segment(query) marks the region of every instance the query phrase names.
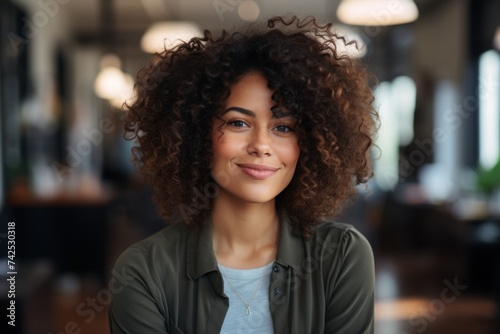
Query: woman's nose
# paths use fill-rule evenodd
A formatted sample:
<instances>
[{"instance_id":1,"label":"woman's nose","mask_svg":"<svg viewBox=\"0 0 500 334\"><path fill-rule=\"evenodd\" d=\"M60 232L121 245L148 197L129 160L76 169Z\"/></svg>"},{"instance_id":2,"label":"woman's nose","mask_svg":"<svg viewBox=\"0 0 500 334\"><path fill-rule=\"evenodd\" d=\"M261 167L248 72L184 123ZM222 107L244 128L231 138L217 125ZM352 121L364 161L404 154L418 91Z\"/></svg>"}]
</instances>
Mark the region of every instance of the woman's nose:
<instances>
[{"instance_id":1,"label":"woman's nose","mask_svg":"<svg viewBox=\"0 0 500 334\"><path fill-rule=\"evenodd\" d=\"M248 153L252 155L259 156L268 156L272 155L272 140L268 129L255 129L252 133L248 146Z\"/></svg>"}]
</instances>

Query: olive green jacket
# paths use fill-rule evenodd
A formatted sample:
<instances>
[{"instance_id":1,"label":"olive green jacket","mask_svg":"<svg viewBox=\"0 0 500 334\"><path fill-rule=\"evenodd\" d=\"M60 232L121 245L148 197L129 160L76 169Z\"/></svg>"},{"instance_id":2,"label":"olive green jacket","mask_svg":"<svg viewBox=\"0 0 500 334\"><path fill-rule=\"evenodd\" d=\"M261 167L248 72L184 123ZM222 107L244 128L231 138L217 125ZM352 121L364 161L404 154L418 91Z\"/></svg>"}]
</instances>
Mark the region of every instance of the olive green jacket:
<instances>
[{"instance_id":1,"label":"olive green jacket","mask_svg":"<svg viewBox=\"0 0 500 334\"><path fill-rule=\"evenodd\" d=\"M109 311L109 321L112 334L125 333L141 334L152 333L219 333L230 303L223 291L223 279L218 269L212 245L210 222L206 223L199 233L193 233L182 223L173 224L154 235L131 246L117 260L113 273L121 277L120 284L115 284L112 289L113 296ZM312 237L306 240L293 234L287 219L282 217L278 252L272 271L269 289L269 305L275 333L329 333L350 334L373 333L374 293L374 262L371 247L365 238L350 225L327 222L322 223L315 228Z\"/></svg>"}]
</instances>

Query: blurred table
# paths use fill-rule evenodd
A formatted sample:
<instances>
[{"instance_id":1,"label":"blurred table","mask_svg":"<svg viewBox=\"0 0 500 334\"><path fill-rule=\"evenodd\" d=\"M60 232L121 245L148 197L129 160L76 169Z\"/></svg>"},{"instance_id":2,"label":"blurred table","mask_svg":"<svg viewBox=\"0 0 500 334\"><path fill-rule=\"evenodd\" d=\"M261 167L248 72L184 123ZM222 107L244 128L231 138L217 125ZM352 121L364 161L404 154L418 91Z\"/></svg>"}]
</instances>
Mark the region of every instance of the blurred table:
<instances>
[{"instance_id":1,"label":"blurred table","mask_svg":"<svg viewBox=\"0 0 500 334\"><path fill-rule=\"evenodd\" d=\"M21 261L29 261L41 259L48 259L53 262L57 274L73 273L79 275L93 274L103 281L106 275L108 241L110 232L109 213L113 198L109 192L104 192L91 194L75 193L60 193L41 197L28 192L17 191L8 195L4 209L9 221L16 221L16 257Z\"/></svg>"},{"instance_id":2,"label":"blurred table","mask_svg":"<svg viewBox=\"0 0 500 334\"><path fill-rule=\"evenodd\" d=\"M486 218L476 219L464 220L467 230L467 240L469 248L468 267L469 278L471 289L478 293L494 298L496 302L496 320L500 328L500 217L484 217Z\"/></svg>"}]
</instances>

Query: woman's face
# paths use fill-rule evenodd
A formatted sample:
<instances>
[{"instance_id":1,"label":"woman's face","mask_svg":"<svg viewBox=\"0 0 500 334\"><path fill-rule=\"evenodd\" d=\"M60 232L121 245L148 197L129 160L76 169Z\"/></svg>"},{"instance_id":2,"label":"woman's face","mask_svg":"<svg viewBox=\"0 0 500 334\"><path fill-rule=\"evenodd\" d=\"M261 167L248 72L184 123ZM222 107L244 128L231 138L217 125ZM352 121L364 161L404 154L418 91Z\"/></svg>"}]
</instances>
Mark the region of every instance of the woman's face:
<instances>
[{"instance_id":1,"label":"woman's face","mask_svg":"<svg viewBox=\"0 0 500 334\"><path fill-rule=\"evenodd\" d=\"M237 83L232 86L230 95L225 104L225 109L220 119L215 119L212 131L213 159L211 171L212 176L220 188L219 196L225 196L251 203L265 203L274 200L277 195L287 187L293 177L300 152L296 130L297 122L294 117L287 115L277 117L272 114L271 108L275 103L271 98L273 93L267 86L267 80L262 74L252 72L244 75Z\"/></svg>"}]
</instances>

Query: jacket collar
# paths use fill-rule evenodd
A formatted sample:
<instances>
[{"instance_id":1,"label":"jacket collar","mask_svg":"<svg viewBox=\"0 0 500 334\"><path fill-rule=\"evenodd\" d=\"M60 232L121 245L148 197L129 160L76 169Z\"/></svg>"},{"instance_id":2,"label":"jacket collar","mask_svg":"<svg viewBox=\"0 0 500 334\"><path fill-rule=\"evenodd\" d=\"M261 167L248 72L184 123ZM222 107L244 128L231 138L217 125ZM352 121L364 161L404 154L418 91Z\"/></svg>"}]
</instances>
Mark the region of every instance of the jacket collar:
<instances>
[{"instance_id":1,"label":"jacket collar","mask_svg":"<svg viewBox=\"0 0 500 334\"><path fill-rule=\"evenodd\" d=\"M198 232L189 232L187 244L187 274L190 279L196 279L210 272L218 270L215 254L213 250L212 237L211 219L208 217L200 228Z\"/></svg>"},{"instance_id":2,"label":"jacket collar","mask_svg":"<svg viewBox=\"0 0 500 334\"><path fill-rule=\"evenodd\" d=\"M276 262L285 267L290 266L297 270L299 269L302 261L305 257L304 242L307 242L301 236L293 233L291 224L287 214L283 212L280 215L280 237L277 255L276 258Z\"/></svg>"},{"instance_id":3,"label":"jacket collar","mask_svg":"<svg viewBox=\"0 0 500 334\"><path fill-rule=\"evenodd\" d=\"M197 233L189 232L187 244L187 274L189 278L195 280L208 273L214 271L218 271L217 261L213 250L211 221L208 217ZM288 217L284 212L280 216L280 237L277 255L276 262L285 267L291 266L296 270L300 268L301 262L305 257L304 242L303 238L294 234Z\"/></svg>"}]
</instances>

